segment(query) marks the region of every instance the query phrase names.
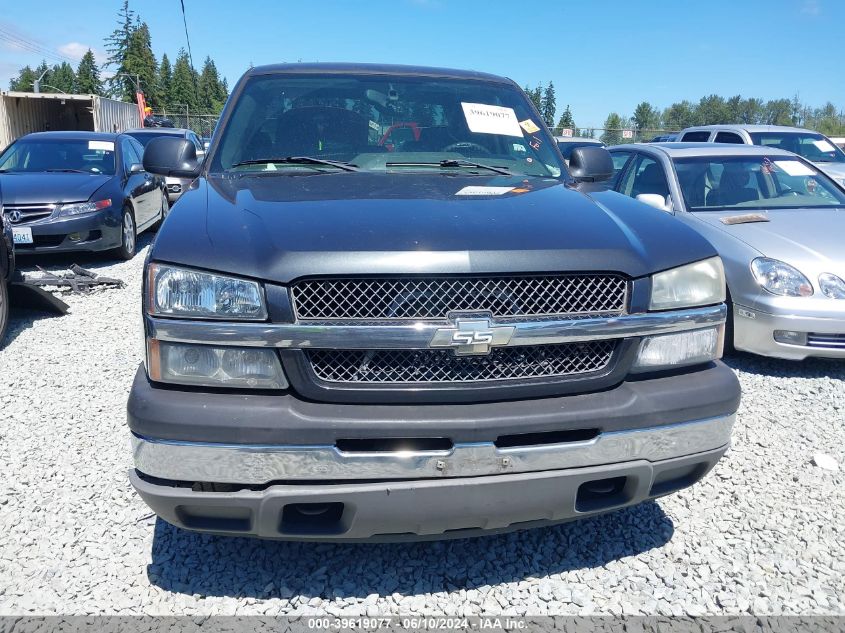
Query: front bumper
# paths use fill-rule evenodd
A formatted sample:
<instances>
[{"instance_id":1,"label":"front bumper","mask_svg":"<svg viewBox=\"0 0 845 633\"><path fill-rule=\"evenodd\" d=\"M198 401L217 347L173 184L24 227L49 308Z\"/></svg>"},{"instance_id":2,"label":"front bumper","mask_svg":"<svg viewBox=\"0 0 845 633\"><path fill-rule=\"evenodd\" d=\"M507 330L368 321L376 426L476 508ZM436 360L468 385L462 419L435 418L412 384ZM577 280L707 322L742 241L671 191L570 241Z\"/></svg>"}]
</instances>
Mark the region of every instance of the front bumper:
<instances>
[{"instance_id":1,"label":"front bumper","mask_svg":"<svg viewBox=\"0 0 845 633\"><path fill-rule=\"evenodd\" d=\"M66 217L44 220L27 225L32 231L34 244L16 244L15 249L17 254L40 253L56 253L76 251L101 251L115 248L121 245L121 220L119 211L109 210L77 217ZM73 239L78 235L80 239Z\"/></svg>"},{"instance_id":2,"label":"front bumper","mask_svg":"<svg viewBox=\"0 0 845 633\"><path fill-rule=\"evenodd\" d=\"M828 318L789 314L774 314L734 303L734 347L740 350L771 357L793 360L803 360L810 357L845 359L845 308L839 318ZM808 334L807 345L796 345L779 342L774 338L774 331L789 331Z\"/></svg>"},{"instance_id":3,"label":"front bumper","mask_svg":"<svg viewBox=\"0 0 845 633\"><path fill-rule=\"evenodd\" d=\"M168 523L187 529L220 534L294 540L337 541L388 541L457 538L553 524L614 510L687 487L702 478L726 452L727 445L706 452L657 462L633 459L623 463L537 472L432 480L323 484L273 485L261 490L242 489L235 492L197 492L191 489L150 480L131 470L130 482L149 506Z\"/></svg>"}]
</instances>

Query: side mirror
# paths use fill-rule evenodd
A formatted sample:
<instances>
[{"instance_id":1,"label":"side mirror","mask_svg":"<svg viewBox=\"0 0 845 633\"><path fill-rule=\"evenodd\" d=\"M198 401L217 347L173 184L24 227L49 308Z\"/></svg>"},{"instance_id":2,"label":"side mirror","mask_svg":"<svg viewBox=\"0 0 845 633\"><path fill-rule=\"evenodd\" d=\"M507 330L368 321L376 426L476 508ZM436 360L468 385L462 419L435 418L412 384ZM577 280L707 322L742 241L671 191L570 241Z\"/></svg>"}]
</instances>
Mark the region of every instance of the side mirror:
<instances>
[{"instance_id":1,"label":"side mirror","mask_svg":"<svg viewBox=\"0 0 845 633\"><path fill-rule=\"evenodd\" d=\"M196 149L193 143L187 139L175 137L160 137L150 140L145 149L143 159L143 166L146 171L157 175L184 178L196 178L199 174L201 165L197 158Z\"/></svg>"},{"instance_id":2,"label":"side mirror","mask_svg":"<svg viewBox=\"0 0 845 633\"><path fill-rule=\"evenodd\" d=\"M130 165L128 172L129 175L140 173L142 173L145 171L143 165L139 163L134 163Z\"/></svg>"},{"instance_id":3,"label":"side mirror","mask_svg":"<svg viewBox=\"0 0 845 633\"><path fill-rule=\"evenodd\" d=\"M604 147L587 146L575 148L572 152L569 161L569 170L572 177L578 182L598 182L610 179L614 172L613 162L610 154Z\"/></svg>"},{"instance_id":4,"label":"side mirror","mask_svg":"<svg viewBox=\"0 0 845 633\"><path fill-rule=\"evenodd\" d=\"M667 212L672 212L672 205L671 196L664 197L657 194L638 194L635 199L641 202L656 209Z\"/></svg>"}]
</instances>

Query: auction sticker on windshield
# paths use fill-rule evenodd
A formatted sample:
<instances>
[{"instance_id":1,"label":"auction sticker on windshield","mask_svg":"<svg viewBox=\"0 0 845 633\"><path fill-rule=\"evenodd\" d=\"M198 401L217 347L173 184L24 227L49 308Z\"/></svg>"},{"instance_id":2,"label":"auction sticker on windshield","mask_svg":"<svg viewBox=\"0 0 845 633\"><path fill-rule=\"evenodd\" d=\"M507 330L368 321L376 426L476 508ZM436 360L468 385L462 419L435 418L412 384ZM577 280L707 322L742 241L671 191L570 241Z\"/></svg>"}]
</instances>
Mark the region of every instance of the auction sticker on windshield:
<instances>
[{"instance_id":1,"label":"auction sticker on windshield","mask_svg":"<svg viewBox=\"0 0 845 633\"><path fill-rule=\"evenodd\" d=\"M88 142L88 150L99 150L113 152L114 150L114 143L109 141L92 141L94 140Z\"/></svg>"},{"instance_id":2,"label":"auction sticker on windshield","mask_svg":"<svg viewBox=\"0 0 845 633\"><path fill-rule=\"evenodd\" d=\"M777 167L783 170L788 176L810 176L815 175L816 172L799 161L795 160L777 160L773 162Z\"/></svg>"},{"instance_id":3,"label":"auction sticker on windshield","mask_svg":"<svg viewBox=\"0 0 845 633\"><path fill-rule=\"evenodd\" d=\"M484 104L461 102L467 124L470 130L475 133L483 133L522 137L522 131L517 117L513 109L507 107Z\"/></svg>"},{"instance_id":4,"label":"auction sticker on windshield","mask_svg":"<svg viewBox=\"0 0 845 633\"><path fill-rule=\"evenodd\" d=\"M30 227L13 227L12 230L13 240L14 244L32 244L33 240L32 231Z\"/></svg>"},{"instance_id":5,"label":"auction sticker on windshield","mask_svg":"<svg viewBox=\"0 0 845 633\"><path fill-rule=\"evenodd\" d=\"M513 187L491 186L466 186L454 194L457 196L495 196L504 194L513 190Z\"/></svg>"}]
</instances>

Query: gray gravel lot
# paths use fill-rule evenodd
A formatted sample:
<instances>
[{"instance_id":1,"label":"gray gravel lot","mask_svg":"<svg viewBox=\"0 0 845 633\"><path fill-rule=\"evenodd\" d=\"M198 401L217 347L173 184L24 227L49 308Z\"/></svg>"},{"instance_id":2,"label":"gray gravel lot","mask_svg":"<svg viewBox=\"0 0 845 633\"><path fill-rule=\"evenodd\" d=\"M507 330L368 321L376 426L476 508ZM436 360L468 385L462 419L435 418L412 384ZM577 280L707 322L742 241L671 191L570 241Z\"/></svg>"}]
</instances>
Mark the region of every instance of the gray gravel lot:
<instances>
[{"instance_id":1,"label":"gray gravel lot","mask_svg":"<svg viewBox=\"0 0 845 633\"><path fill-rule=\"evenodd\" d=\"M0 363L0 614L356 614L639 614L845 614L845 362L788 363L743 356L730 359L745 390L731 452L703 482L677 495L600 517L557 527L468 540L405 545L335 545L271 542L203 536L184 532L156 520L128 484L126 473L131 463L124 409L132 376L142 358L139 305L141 268L150 238L145 236L135 260L121 264L88 256L48 261L46 268L59 271L74 262L126 281L127 288L66 297L72 313L55 318L37 312L15 312ZM827 454L840 464L837 472L812 464L817 452Z\"/></svg>"}]
</instances>

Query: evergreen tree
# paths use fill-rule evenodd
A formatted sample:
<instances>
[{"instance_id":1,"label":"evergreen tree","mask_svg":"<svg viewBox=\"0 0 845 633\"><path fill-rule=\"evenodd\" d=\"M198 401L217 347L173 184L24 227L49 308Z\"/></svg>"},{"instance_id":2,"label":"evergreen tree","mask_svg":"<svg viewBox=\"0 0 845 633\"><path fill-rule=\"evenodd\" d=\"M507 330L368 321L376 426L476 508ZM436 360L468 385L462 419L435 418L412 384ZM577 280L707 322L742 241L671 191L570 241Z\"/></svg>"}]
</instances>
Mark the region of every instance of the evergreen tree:
<instances>
[{"instance_id":1,"label":"evergreen tree","mask_svg":"<svg viewBox=\"0 0 845 633\"><path fill-rule=\"evenodd\" d=\"M618 113L610 113L604 123L604 133L601 135L600 140L607 145L616 145L622 143L622 137L623 119Z\"/></svg>"},{"instance_id":2,"label":"evergreen tree","mask_svg":"<svg viewBox=\"0 0 845 633\"><path fill-rule=\"evenodd\" d=\"M571 129L575 132L575 125L573 116L569 105L567 105L555 128L555 134L560 135L563 129Z\"/></svg>"},{"instance_id":3,"label":"evergreen tree","mask_svg":"<svg viewBox=\"0 0 845 633\"><path fill-rule=\"evenodd\" d=\"M665 110L662 117L664 127L669 130L679 131L690 126L696 125L696 118L695 105L688 101L684 101L675 103Z\"/></svg>"},{"instance_id":4,"label":"evergreen tree","mask_svg":"<svg viewBox=\"0 0 845 633\"><path fill-rule=\"evenodd\" d=\"M161 100L159 91L158 72L158 67L152 48L149 29L146 23L138 22L131 34L125 57L122 64L121 71L127 73L131 78L130 82L133 92L124 95L125 100L134 101L136 87L135 80L140 84L140 89L144 93L146 102L154 109L159 109Z\"/></svg>"},{"instance_id":5,"label":"evergreen tree","mask_svg":"<svg viewBox=\"0 0 845 633\"><path fill-rule=\"evenodd\" d=\"M539 85L532 90L527 84L524 89L525 92L536 108L542 113L542 89Z\"/></svg>"},{"instance_id":6,"label":"evergreen tree","mask_svg":"<svg viewBox=\"0 0 845 633\"><path fill-rule=\"evenodd\" d=\"M224 105L227 94L220 80L216 66L210 57L206 57L203 68L198 81L198 106L201 111L211 113L219 113Z\"/></svg>"},{"instance_id":7,"label":"evergreen tree","mask_svg":"<svg viewBox=\"0 0 845 633\"><path fill-rule=\"evenodd\" d=\"M119 74L126 72L124 64L129 48L132 35L136 27L136 13L129 8L128 0L124 0L118 15L118 26L106 40L105 47L109 56L105 64L113 69L115 73L108 81L108 90L110 95L129 101L134 101L135 89L134 78Z\"/></svg>"},{"instance_id":8,"label":"evergreen tree","mask_svg":"<svg viewBox=\"0 0 845 633\"><path fill-rule=\"evenodd\" d=\"M172 77L172 69L169 58L165 52L162 56L159 70L158 85L161 95L162 106L166 106L170 104L170 100Z\"/></svg>"},{"instance_id":9,"label":"evergreen tree","mask_svg":"<svg viewBox=\"0 0 845 633\"><path fill-rule=\"evenodd\" d=\"M95 60L94 56L90 48L82 58L76 72L76 88L79 93L84 94L101 94L103 87L100 77L100 72Z\"/></svg>"},{"instance_id":10,"label":"evergreen tree","mask_svg":"<svg viewBox=\"0 0 845 633\"><path fill-rule=\"evenodd\" d=\"M34 81L38 78L38 74L28 65L20 69L18 77L10 79L9 89L12 91L32 92L33 90Z\"/></svg>"},{"instance_id":11,"label":"evergreen tree","mask_svg":"<svg viewBox=\"0 0 845 633\"><path fill-rule=\"evenodd\" d=\"M644 101L637 105L632 118L634 126L638 131L654 131L659 129L659 122L660 116L658 111L649 103Z\"/></svg>"},{"instance_id":12,"label":"evergreen tree","mask_svg":"<svg viewBox=\"0 0 845 633\"><path fill-rule=\"evenodd\" d=\"M179 52L176 61L173 66L173 71L170 89L169 102L172 106L176 106L177 104L186 105L192 110L196 110L198 106L194 80L195 73L191 67L187 53L183 47Z\"/></svg>"},{"instance_id":13,"label":"evergreen tree","mask_svg":"<svg viewBox=\"0 0 845 633\"><path fill-rule=\"evenodd\" d=\"M42 92L60 92L70 94L75 93L76 76L72 66L68 62L64 62L53 67L50 74L50 81L42 84Z\"/></svg>"},{"instance_id":14,"label":"evergreen tree","mask_svg":"<svg viewBox=\"0 0 845 633\"><path fill-rule=\"evenodd\" d=\"M540 112L548 127L552 127L555 121L556 107L556 98L553 84L550 80L542 95Z\"/></svg>"}]
</instances>

